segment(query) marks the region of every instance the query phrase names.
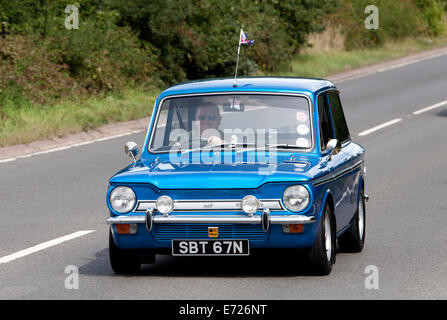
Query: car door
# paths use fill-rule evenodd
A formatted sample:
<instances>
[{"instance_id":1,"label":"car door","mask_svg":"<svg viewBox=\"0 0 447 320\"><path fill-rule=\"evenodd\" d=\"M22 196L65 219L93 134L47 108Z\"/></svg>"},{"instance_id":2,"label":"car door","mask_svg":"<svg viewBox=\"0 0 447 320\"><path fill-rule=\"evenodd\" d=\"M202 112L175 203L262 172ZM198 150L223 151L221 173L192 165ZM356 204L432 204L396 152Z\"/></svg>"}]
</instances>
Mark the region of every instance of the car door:
<instances>
[{"instance_id":1,"label":"car door","mask_svg":"<svg viewBox=\"0 0 447 320\"><path fill-rule=\"evenodd\" d=\"M345 153L341 152L341 147L338 146L330 161L327 164L330 174L329 181L325 188L330 189L333 197L335 210L336 222L336 230L339 231L345 226L345 211L344 194L348 184L345 177L341 173L349 167L346 163L349 162ZM328 156L327 143L332 139L336 139L336 133L329 105L328 93L321 93L318 97L318 109L320 145L321 154Z\"/></svg>"},{"instance_id":2,"label":"car door","mask_svg":"<svg viewBox=\"0 0 447 320\"><path fill-rule=\"evenodd\" d=\"M334 170L334 177L337 177L335 188L337 196L337 200L335 200L335 206L337 214L337 225L340 230L347 226L351 221L354 215L356 208L356 189L355 187L358 174L353 168L353 162L354 156L353 154L354 146L351 142L349 131L339 95L337 91L331 91L327 94L334 133L335 138L338 140L339 148L337 166Z\"/></svg>"}]
</instances>

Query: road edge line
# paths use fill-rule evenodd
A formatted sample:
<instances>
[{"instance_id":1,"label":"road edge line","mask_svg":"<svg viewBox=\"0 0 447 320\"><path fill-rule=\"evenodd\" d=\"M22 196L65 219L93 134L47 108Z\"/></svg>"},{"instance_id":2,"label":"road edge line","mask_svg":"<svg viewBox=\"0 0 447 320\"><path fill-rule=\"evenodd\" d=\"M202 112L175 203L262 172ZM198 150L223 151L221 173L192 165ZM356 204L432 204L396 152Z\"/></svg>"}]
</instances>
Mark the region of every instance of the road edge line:
<instances>
[{"instance_id":1,"label":"road edge line","mask_svg":"<svg viewBox=\"0 0 447 320\"><path fill-rule=\"evenodd\" d=\"M365 136L382 129L386 127L390 126L397 123L401 122L402 120L401 118L397 118L381 124L373 127L369 129L363 131L358 134L358 136Z\"/></svg>"},{"instance_id":2,"label":"road edge line","mask_svg":"<svg viewBox=\"0 0 447 320\"><path fill-rule=\"evenodd\" d=\"M0 265L5 264L29 255L46 249L57 245L70 240L89 234L97 230L83 230L77 232L44 242L26 249L16 252L6 256L0 257Z\"/></svg>"}]
</instances>

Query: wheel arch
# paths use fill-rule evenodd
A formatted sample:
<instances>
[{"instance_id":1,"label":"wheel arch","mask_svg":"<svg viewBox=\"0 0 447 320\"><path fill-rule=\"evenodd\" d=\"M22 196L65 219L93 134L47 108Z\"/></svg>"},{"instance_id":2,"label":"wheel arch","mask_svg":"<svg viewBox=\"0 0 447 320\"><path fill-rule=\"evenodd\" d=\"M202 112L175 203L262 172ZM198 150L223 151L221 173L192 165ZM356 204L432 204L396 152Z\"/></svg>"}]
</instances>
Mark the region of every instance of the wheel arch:
<instances>
[{"instance_id":1,"label":"wheel arch","mask_svg":"<svg viewBox=\"0 0 447 320\"><path fill-rule=\"evenodd\" d=\"M329 206L331 211L331 218L332 218L334 223L336 222L335 219L336 219L335 214L335 207L333 197L330 189L327 189L323 197L322 204L319 215L319 218L321 218L326 203L328 203Z\"/></svg>"},{"instance_id":2,"label":"wheel arch","mask_svg":"<svg viewBox=\"0 0 447 320\"><path fill-rule=\"evenodd\" d=\"M326 203L329 207L330 211L331 226L332 230L332 234L334 238L334 250L336 250L337 229L336 224L335 206L333 198L333 196L330 189L327 189L323 198L322 204L320 212L320 217L321 219L325 206L326 208ZM335 265L336 261L336 254L334 251L334 260L333 262Z\"/></svg>"},{"instance_id":3,"label":"wheel arch","mask_svg":"<svg viewBox=\"0 0 447 320\"><path fill-rule=\"evenodd\" d=\"M320 210L319 217L320 219L322 215L324 208L326 204L326 202L329 206L331 214L332 225L333 229L333 234L336 235L336 223L335 206L332 193L330 189L327 189L323 197L322 205Z\"/></svg>"},{"instance_id":4,"label":"wheel arch","mask_svg":"<svg viewBox=\"0 0 447 320\"><path fill-rule=\"evenodd\" d=\"M360 176L360 179L357 192L357 203L360 198L361 194L362 190L364 194L365 190L365 186L364 177L362 176Z\"/></svg>"}]
</instances>

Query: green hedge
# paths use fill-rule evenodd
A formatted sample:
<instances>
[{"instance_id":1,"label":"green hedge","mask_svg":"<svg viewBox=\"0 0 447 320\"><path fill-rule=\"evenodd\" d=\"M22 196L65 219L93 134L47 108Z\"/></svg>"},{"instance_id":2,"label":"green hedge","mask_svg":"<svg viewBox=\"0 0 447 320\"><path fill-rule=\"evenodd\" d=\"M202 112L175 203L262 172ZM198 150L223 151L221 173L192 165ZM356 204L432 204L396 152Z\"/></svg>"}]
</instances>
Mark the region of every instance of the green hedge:
<instances>
[{"instance_id":1,"label":"green hedge","mask_svg":"<svg viewBox=\"0 0 447 320\"><path fill-rule=\"evenodd\" d=\"M345 46L347 50L369 47L374 47L381 46L386 41L403 39L407 37L418 36L438 36L444 34L445 28L444 12L442 4L440 0L401 0L397 1L383 0L340 0L337 13L332 16L335 21L343 26L343 30L346 37ZM374 5L378 7L379 11L379 30L367 30L364 26L364 22L367 16L364 9L369 5Z\"/></svg>"},{"instance_id":2,"label":"green hedge","mask_svg":"<svg viewBox=\"0 0 447 320\"><path fill-rule=\"evenodd\" d=\"M42 99L50 101L66 94L95 93L119 90L125 86L152 84L160 85L159 78L166 84L197 78L232 76L234 72L240 28L245 30L249 38L255 40L255 47L241 49L240 75L252 74L259 68L272 72L289 67L291 59L304 47L309 33L324 30L324 17L336 8L336 0L260 0L244 1L222 0L137 0L126 2L119 0L108 0L102 1L88 0L75 3L70 0L53 1L49 0L25 0L14 2L3 0L0 4L0 36L5 64L0 65L0 73L14 73L12 80L0 82L0 90L10 98L25 94L31 101L42 103ZM65 7L74 4L79 8L79 30L66 30L64 23L66 18ZM48 83L57 83L61 78L66 85L65 92L56 85L33 86L38 79L29 75L31 69L42 75L49 75ZM21 53L33 51L28 57ZM15 46L21 47L15 52Z\"/></svg>"},{"instance_id":3,"label":"green hedge","mask_svg":"<svg viewBox=\"0 0 447 320\"><path fill-rule=\"evenodd\" d=\"M389 40L421 35L436 36L445 32L443 4L440 0L241 0L135 0L127 2L120 0L79 0L75 3L71 0L28 0L16 1L0 0L0 102L3 106L9 101L27 101L40 104L54 101L66 95L95 94L111 91L118 91L125 87L160 85L160 78L164 85L184 80L212 77L233 76L240 28L245 30L249 38L255 40L255 46L241 50L239 75L249 75L260 69L272 74L289 69L291 60L307 45L307 38L310 33L323 31L329 17L342 25L346 36L346 49L378 46ZM371 31L364 28L365 7L371 4L378 6L380 11L380 30ZM79 8L79 30L65 30L65 6L73 4Z\"/></svg>"},{"instance_id":4,"label":"green hedge","mask_svg":"<svg viewBox=\"0 0 447 320\"><path fill-rule=\"evenodd\" d=\"M426 22L428 26L430 34L434 36L438 36L444 34L446 29L444 15L444 11L443 9L447 10L447 0L416 0L416 3L421 10L423 11L423 15Z\"/></svg>"},{"instance_id":5,"label":"green hedge","mask_svg":"<svg viewBox=\"0 0 447 320\"><path fill-rule=\"evenodd\" d=\"M0 21L2 28L0 32L0 74L5 75L0 78L0 107L14 104L17 108L32 104L38 105L55 103L62 97L69 95L76 96L117 91L133 85L160 85L157 75L161 66L156 49L149 43L140 40L135 32L129 27L117 26L119 14L108 6L93 5L95 1L84 1L79 5L79 30L69 30L65 29L65 7L73 2L68 0L54 2L47 0L37 1L25 0L20 3L4 1L0 1Z\"/></svg>"},{"instance_id":6,"label":"green hedge","mask_svg":"<svg viewBox=\"0 0 447 320\"><path fill-rule=\"evenodd\" d=\"M249 38L255 40L255 47L242 50L241 75L253 72L259 67L274 72L289 65L291 59L306 43L307 34L323 29L325 16L335 8L335 1L317 0L262 0L242 1L220 0L152 0L149 5L147 0L135 0L129 3L113 0L112 7L118 11L120 16L119 24L130 27L138 33L141 39L154 45L160 52L159 57L164 69L162 73L163 79L168 82L219 76L231 76L234 71L240 28L243 28Z\"/></svg>"}]
</instances>

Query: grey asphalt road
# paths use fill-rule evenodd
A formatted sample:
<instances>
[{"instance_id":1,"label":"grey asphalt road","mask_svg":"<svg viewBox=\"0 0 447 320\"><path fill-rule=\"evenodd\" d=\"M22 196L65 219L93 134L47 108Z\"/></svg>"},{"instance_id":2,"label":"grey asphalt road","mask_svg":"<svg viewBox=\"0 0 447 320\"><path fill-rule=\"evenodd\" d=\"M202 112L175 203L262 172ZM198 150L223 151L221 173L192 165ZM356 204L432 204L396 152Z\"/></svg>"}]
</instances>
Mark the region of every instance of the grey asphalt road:
<instances>
[{"instance_id":1,"label":"grey asphalt road","mask_svg":"<svg viewBox=\"0 0 447 320\"><path fill-rule=\"evenodd\" d=\"M88 234L0 265L0 299L250 299L447 299L447 232L447 125L447 105L415 116L412 112L447 99L447 55L403 67L338 84L351 133L352 139L365 147L367 170L366 190L371 199L367 206L366 244L363 252L359 254L339 253L332 273L324 278L295 273L295 266L290 256L229 258L178 258L160 256L155 265L144 265L140 275L118 276L112 272L108 259L108 230L105 221L107 214L105 196L108 177L129 163L122 150L126 141L133 140L142 145L145 133L95 143L66 150L0 164L0 258L45 242L82 230L95 230ZM399 117L401 122L364 136L357 136L362 131ZM367 289L369 265L378 271L378 289ZM70 266L75 266L79 272L78 288L67 289L72 275Z\"/></svg>"}]
</instances>

